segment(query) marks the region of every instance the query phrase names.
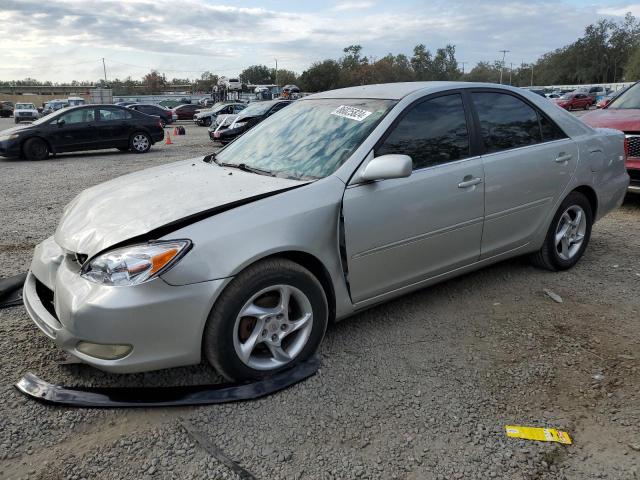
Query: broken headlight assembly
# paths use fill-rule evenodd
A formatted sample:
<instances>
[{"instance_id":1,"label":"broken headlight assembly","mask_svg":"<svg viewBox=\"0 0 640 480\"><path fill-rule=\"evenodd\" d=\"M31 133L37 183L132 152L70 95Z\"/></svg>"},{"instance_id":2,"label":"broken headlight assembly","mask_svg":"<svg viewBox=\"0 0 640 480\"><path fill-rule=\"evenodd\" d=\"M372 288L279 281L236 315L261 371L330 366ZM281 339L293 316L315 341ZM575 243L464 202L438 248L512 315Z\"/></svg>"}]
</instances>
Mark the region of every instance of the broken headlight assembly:
<instances>
[{"instance_id":1,"label":"broken headlight assembly","mask_svg":"<svg viewBox=\"0 0 640 480\"><path fill-rule=\"evenodd\" d=\"M86 279L95 283L112 286L131 286L140 284L152 279L171 268L188 252L192 245L191 240L172 240L147 243L118 248L98 255L84 264L81 271L81 276Z\"/></svg>"}]
</instances>

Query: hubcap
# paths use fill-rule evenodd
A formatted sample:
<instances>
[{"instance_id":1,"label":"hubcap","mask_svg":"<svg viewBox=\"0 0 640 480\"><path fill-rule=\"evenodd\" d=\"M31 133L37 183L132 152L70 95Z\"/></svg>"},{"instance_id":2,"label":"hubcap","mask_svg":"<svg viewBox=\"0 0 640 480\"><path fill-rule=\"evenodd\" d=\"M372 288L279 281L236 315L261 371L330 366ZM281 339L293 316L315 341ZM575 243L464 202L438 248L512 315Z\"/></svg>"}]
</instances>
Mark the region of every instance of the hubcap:
<instances>
[{"instance_id":1,"label":"hubcap","mask_svg":"<svg viewBox=\"0 0 640 480\"><path fill-rule=\"evenodd\" d=\"M291 285L275 285L262 290L251 297L245 304L235 320L233 341L235 352L244 364L256 370L269 370L278 368L294 360L304 348L309 338L312 329L313 319L311 303L303 292Z\"/></svg>"},{"instance_id":2,"label":"hubcap","mask_svg":"<svg viewBox=\"0 0 640 480\"><path fill-rule=\"evenodd\" d=\"M577 205L573 205L566 210L561 216L556 230L555 239L556 249L559 256L562 260L570 260L577 254L581 247L584 240L587 224L586 215L583 209Z\"/></svg>"},{"instance_id":3,"label":"hubcap","mask_svg":"<svg viewBox=\"0 0 640 480\"><path fill-rule=\"evenodd\" d=\"M134 136L133 143L133 147L138 151L144 151L148 148L149 144L149 141L146 136L142 135L138 135Z\"/></svg>"}]
</instances>

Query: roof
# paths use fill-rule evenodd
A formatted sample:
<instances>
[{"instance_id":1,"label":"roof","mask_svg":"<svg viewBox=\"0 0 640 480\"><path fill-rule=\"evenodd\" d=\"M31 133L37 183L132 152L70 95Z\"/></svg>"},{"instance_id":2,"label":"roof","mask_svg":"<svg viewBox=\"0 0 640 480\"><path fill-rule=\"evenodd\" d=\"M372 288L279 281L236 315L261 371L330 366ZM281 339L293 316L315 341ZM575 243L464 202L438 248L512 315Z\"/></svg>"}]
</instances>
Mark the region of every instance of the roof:
<instances>
[{"instance_id":1,"label":"roof","mask_svg":"<svg viewBox=\"0 0 640 480\"><path fill-rule=\"evenodd\" d=\"M427 81L423 82L404 82L358 86L345 88L323 92L304 97L304 99L337 98L367 98L399 100L406 96L418 91L425 93L434 93L440 91L461 88L483 87L513 89L515 87L509 87L504 85L484 83L464 82L436 81Z\"/></svg>"}]
</instances>

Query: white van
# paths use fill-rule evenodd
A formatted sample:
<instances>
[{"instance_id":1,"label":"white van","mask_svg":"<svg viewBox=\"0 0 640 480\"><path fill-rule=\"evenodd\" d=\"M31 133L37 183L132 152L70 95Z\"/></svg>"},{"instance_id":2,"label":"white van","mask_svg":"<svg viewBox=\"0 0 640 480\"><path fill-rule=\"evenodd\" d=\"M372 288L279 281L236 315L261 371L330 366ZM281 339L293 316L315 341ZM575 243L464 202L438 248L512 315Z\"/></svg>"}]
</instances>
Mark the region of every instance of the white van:
<instances>
[{"instance_id":1,"label":"white van","mask_svg":"<svg viewBox=\"0 0 640 480\"><path fill-rule=\"evenodd\" d=\"M230 90L241 90L242 86L241 82L239 78L229 78L227 82L227 89Z\"/></svg>"},{"instance_id":2,"label":"white van","mask_svg":"<svg viewBox=\"0 0 640 480\"><path fill-rule=\"evenodd\" d=\"M69 105L70 106L74 106L85 105L86 103L84 99L80 97L68 97L67 102Z\"/></svg>"}]
</instances>

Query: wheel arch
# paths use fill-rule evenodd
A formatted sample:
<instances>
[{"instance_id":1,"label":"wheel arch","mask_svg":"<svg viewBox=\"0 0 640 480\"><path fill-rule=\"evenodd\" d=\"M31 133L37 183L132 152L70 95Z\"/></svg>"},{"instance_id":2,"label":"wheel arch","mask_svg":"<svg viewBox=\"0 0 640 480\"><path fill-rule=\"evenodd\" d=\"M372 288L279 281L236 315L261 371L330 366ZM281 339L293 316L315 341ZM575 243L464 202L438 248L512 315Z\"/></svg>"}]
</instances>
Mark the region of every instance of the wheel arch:
<instances>
[{"instance_id":1,"label":"wheel arch","mask_svg":"<svg viewBox=\"0 0 640 480\"><path fill-rule=\"evenodd\" d=\"M583 185L573 189L572 192L577 192L583 194L588 200L590 204L592 211L592 217L594 220L594 222L597 217L598 201L597 195L594 189L587 185Z\"/></svg>"},{"instance_id":2,"label":"wheel arch","mask_svg":"<svg viewBox=\"0 0 640 480\"><path fill-rule=\"evenodd\" d=\"M50 155L51 154L55 154L57 152L56 151L51 142L46 138L40 135L31 135L31 136L24 138L20 143L20 153L23 157L24 155L24 147L26 143L27 142L32 139L36 138L41 140L45 142L49 150Z\"/></svg>"},{"instance_id":3,"label":"wheel arch","mask_svg":"<svg viewBox=\"0 0 640 480\"><path fill-rule=\"evenodd\" d=\"M310 271L320 283L326 295L328 306L329 322L334 322L336 315L336 295L331 276L328 270L321 260L314 255L304 251L298 250L286 250L269 254L255 259L250 263L244 266L236 275L256 264L265 260L276 258L283 258L295 262Z\"/></svg>"}]
</instances>

